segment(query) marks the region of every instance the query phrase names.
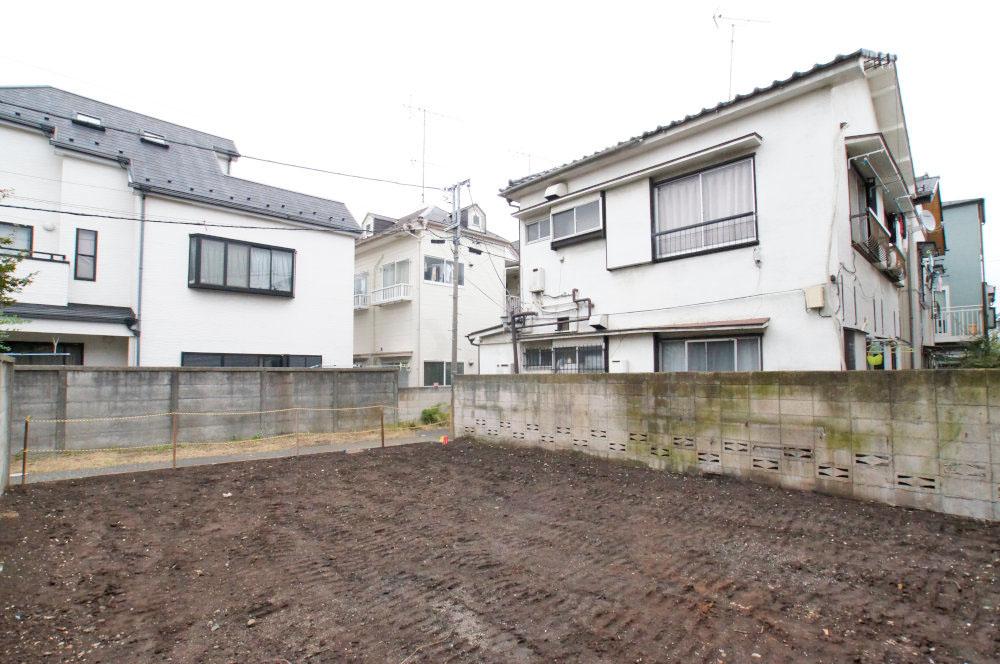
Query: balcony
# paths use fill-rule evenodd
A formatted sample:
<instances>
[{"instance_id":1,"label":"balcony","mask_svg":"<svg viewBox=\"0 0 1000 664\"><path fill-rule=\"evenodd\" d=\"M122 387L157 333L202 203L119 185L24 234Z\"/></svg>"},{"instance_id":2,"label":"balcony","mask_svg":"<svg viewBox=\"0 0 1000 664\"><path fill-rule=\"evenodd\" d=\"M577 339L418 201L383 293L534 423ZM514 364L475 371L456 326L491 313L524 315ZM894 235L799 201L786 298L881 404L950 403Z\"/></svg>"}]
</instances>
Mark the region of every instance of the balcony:
<instances>
[{"instance_id":1,"label":"balcony","mask_svg":"<svg viewBox=\"0 0 1000 664\"><path fill-rule=\"evenodd\" d=\"M905 258L903 254L893 241L889 233L870 209L864 213L851 216L851 237L852 245L871 263L895 282L901 282L905 275Z\"/></svg>"},{"instance_id":2,"label":"balcony","mask_svg":"<svg viewBox=\"0 0 1000 664\"><path fill-rule=\"evenodd\" d=\"M372 292L372 303L377 306L392 304L397 302L408 301L411 299L411 286L407 283L401 283L377 289Z\"/></svg>"},{"instance_id":3,"label":"balcony","mask_svg":"<svg viewBox=\"0 0 1000 664\"><path fill-rule=\"evenodd\" d=\"M962 343L972 341L983 335L983 317L981 305L969 305L944 308L941 308L935 321L935 343Z\"/></svg>"},{"instance_id":4,"label":"balcony","mask_svg":"<svg viewBox=\"0 0 1000 664\"><path fill-rule=\"evenodd\" d=\"M354 293L354 310L363 310L369 308L369 303L370 297L368 293Z\"/></svg>"}]
</instances>

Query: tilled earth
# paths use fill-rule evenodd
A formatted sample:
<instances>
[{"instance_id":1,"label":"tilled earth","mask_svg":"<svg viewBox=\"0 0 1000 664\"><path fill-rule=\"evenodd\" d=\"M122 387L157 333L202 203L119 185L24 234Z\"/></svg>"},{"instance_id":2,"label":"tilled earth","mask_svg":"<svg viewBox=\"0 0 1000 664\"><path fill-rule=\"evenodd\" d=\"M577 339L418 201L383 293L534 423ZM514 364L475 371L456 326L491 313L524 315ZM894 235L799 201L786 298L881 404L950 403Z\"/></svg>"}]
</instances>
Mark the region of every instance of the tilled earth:
<instances>
[{"instance_id":1,"label":"tilled earth","mask_svg":"<svg viewBox=\"0 0 1000 664\"><path fill-rule=\"evenodd\" d=\"M1000 527L947 516L755 485L720 477L687 477L566 453L459 442L201 467L28 486L0 499L0 659L6 662L67 661L106 662L408 662L484 661L507 662L1000 662Z\"/></svg>"}]
</instances>

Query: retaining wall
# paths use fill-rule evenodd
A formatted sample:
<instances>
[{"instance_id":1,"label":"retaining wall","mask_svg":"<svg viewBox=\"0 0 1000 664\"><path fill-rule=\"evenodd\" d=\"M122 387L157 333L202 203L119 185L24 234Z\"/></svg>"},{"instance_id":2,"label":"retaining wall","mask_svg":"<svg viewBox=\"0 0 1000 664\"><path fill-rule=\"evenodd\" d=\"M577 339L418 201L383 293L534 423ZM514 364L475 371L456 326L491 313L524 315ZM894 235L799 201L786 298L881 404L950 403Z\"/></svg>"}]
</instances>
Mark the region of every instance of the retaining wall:
<instances>
[{"instance_id":1,"label":"retaining wall","mask_svg":"<svg viewBox=\"0 0 1000 664\"><path fill-rule=\"evenodd\" d=\"M456 377L456 430L481 439L575 451L612 458L636 460L655 468L685 472L723 473L786 487L824 492L978 518L1000 520L1000 370L943 370L927 371L792 372L475 376Z\"/></svg>"},{"instance_id":2,"label":"retaining wall","mask_svg":"<svg viewBox=\"0 0 1000 664\"><path fill-rule=\"evenodd\" d=\"M392 369L276 369L17 367L13 372L12 421L5 428L16 442L22 440L25 416L31 415L30 449L53 450L140 446L168 443L171 439L171 416L134 417L168 412L209 413L279 410L293 408L354 408L371 405L394 406L397 402L397 373ZM378 410L268 412L257 416L235 415L185 415L177 418L179 442L225 441L288 433L350 431L379 426ZM43 422L38 420L96 418L93 422ZM394 407L385 410L386 423L397 421ZM134 418L108 421L99 418Z\"/></svg>"},{"instance_id":3,"label":"retaining wall","mask_svg":"<svg viewBox=\"0 0 1000 664\"><path fill-rule=\"evenodd\" d=\"M399 397L399 420L403 422L411 422L419 419L423 410L437 405L444 412L450 411L451 392L449 387L415 387L413 388L402 388L398 389Z\"/></svg>"}]
</instances>

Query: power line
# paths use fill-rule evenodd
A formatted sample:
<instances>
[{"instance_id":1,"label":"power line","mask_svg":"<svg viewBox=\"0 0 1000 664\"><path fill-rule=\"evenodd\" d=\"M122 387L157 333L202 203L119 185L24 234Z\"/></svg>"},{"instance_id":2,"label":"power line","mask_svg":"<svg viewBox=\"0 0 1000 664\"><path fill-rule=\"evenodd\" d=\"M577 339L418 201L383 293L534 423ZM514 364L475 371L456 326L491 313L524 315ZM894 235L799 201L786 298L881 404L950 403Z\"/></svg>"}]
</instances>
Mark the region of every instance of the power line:
<instances>
[{"instance_id":1,"label":"power line","mask_svg":"<svg viewBox=\"0 0 1000 664\"><path fill-rule=\"evenodd\" d=\"M240 158L309 171L362 180L415 188L444 191L444 188L435 186L356 174L328 169L250 155L238 154ZM68 116L0 99L0 104L3 104L51 117L55 117L72 122L75 118ZM208 147L164 136L164 138L168 144L179 145L201 150L217 153L215 147ZM106 130L113 131L141 138L142 132L101 123L101 127Z\"/></svg>"},{"instance_id":2,"label":"power line","mask_svg":"<svg viewBox=\"0 0 1000 664\"><path fill-rule=\"evenodd\" d=\"M307 228L286 226L282 227L262 227L233 224L223 224L211 222L193 220L187 221L170 220L144 219L138 217L102 214L41 208L0 203L0 208L5 208L38 212L45 212L65 215L123 221L129 221L175 225L179 225L257 230L322 231L326 228Z\"/></svg>"}]
</instances>

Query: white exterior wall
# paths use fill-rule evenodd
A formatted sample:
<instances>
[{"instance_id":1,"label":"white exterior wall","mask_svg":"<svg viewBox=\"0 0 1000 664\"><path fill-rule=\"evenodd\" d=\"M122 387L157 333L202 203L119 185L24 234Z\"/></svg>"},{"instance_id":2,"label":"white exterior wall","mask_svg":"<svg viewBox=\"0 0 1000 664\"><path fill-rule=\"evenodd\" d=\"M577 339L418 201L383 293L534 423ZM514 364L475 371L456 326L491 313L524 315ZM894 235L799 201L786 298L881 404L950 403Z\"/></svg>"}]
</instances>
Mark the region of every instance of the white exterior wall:
<instances>
[{"instance_id":1,"label":"white exterior wall","mask_svg":"<svg viewBox=\"0 0 1000 664\"><path fill-rule=\"evenodd\" d=\"M313 230L254 230L146 223L142 307L141 365L179 366L182 351L242 353L320 354L326 366L350 367L352 357L351 290L354 239L351 235ZM129 307L138 313L137 279L140 223L5 209L4 220L34 226L34 250L64 254L66 261L24 260L17 273L34 273L34 281L17 298L19 302L62 305L73 303ZM115 162L53 148L45 134L0 122L0 189L13 190L9 204L139 217L142 197L129 187L127 170ZM194 289L187 286L189 234L198 233L296 249L294 298ZM17 324L12 340L83 341L85 363L135 364L134 334L122 325L34 319ZM269 228L284 226L283 221L170 199L149 196L146 208L147 217L191 220ZM98 231L96 282L75 280L73 271L76 228Z\"/></svg>"},{"instance_id":2,"label":"white exterior wall","mask_svg":"<svg viewBox=\"0 0 1000 664\"><path fill-rule=\"evenodd\" d=\"M369 291L379 287L374 276L384 264L404 259L410 259L411 300L378 306L369 304L366 309L355 311L355 332L354 353L356 358L408 356L410 360L409 387L418 387L424 384L424 362L451 362L452 285L424 280L424 256L430 256L452 261L451 244L432 244L430 235L425 233L418 239L405 233L360 243L357 250L355 273L367 271L369 276ZM459 260L465 267L465 284L459 286L459 315L458 356L465 373L480 373L479 350L469 342L466 334L495 325L501 321L506 287L500 280L505 271L505 257L510 251L499 244L486 243L475 246L485 252L479 256L462 249Z\"/></svg>"},{"instance_id":3,"label":"white exterior wall","mask_svg":"<svg viewBox=\"0 0 1000 664\"><path fill-rule=\"evenodd\" d=\"M851 247L844 136L878 131L869 91L858 66L846 67L824 85L759 103L755 109L720 125L701 122L575 172L546 180L539 186L514 194L521 211L542 204L538 212L521 213L521 295L527 309L537 310L545 302L528 292L533 268L545 269L545 294L569 303L572 289L594 302L593 314L609 314L608 331L767 317L770 321L762 340L763 370L819 370L843 368L843 345L840 321L881 336L898 337L900 291ZM683 158L753 133L763 140L754 152L759 245L653 263L652 259L650 192L651 178L604 187L606 238L551 250L550 239L524 244L524 222L549 213L542 196L545 186L557 181L566 182L570 194L624 175ZM611 339L609 356L628 361L629 371L652 371L654 341L652 334ZM847 316L835 289L827 289L833 301L822 314L805 307L803 288L830 284L830 275L845 282L845 301L859 295L857 322ZM659 169L651 180L671 178L752 153L745 149L695 164L690 163ZM555 203L553 211L583 203L599 196L595 194ZM555 332L553 326L524 330L524 338ZM486 345L510 344L495 336ZM581 322L578 331L594 333L592 328ZM484 372L497 363L484 361ZM869 313L874 302L878 315Z\"/></svg>"}]
</instances>

